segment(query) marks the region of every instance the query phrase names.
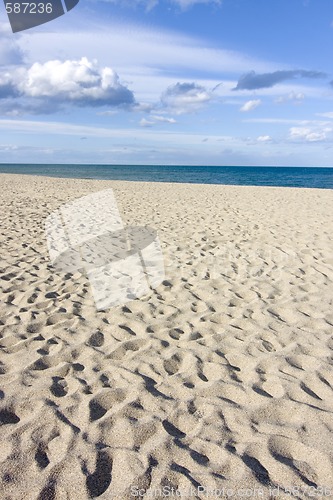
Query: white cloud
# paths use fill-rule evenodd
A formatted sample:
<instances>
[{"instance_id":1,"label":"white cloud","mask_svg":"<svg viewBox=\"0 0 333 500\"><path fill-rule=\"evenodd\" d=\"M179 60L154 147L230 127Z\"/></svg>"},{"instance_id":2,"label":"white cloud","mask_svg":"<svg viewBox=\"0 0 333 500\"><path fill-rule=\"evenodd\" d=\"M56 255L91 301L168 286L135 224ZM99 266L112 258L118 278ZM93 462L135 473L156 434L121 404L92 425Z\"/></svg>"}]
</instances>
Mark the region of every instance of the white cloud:
<instances>
[{"instance_id":1,"label":"white cloud","mask_svg":"<svg viewBox=\"0 0 333 500\"><path fill-rule=\"evenodd\" d=\"M271 136L267 135L257 136L257 141L262 143L269 142L272 140Z\"/></svg>"},{"instance_id":2,"label":"white cloud","mask_svg":"<svg viewBox=\"0 0 333 500\"><path fill-rule=\"evenodd\" d=\"M162 94L161 99L162 104L173 111L174 113L179 114L187 113L196 111L209 102L212 97L211 93L202 86L195 83L179 83L172 86L168 87L166 91Z\"/></svg>"},{"instance_id":3,"label":"white cloud","mask_svg":"<svg viewBox=\"0 0 333 500\"><path fill-rule=\"evenodd\" d=\"M309 142L314 142L323 141L327 138L326 133L322 132L321 133L315 132L311 132L306 135L306 141Z\"/></svg>"},{"instance_id":4,"label":"white cloud","mask_svg":"<svg viewBox=\"0 0 333 500\"><path fill-rule=\"evenodd\" d=\"M289 136L291 140L310 142L316 142L325 141L327 138L327 133L331 132L333 129L327 128L321 130L317 130L305 127L292 127L289 131Z\"/></svg>"},{"instance_id":5,"label":"white cloud","mask_svg":"<svg viewBox=\"0 0 333 500\"><path fill-rule=\"evenodd\" d=\"M259 99L255 100L250 100L245 103L240 109L240 111L244 112L248 112L253 110L258 107L261 103L261 100Z\"/></svg>"},{"instance_id":6,"label":"white cloud","mask_svg":"<svg viewBox=\"0 0 333 500\"><path fill-rule=\"evenodd\" d=\"M146 119L144 118L142 118L139 123L141 127L152 127L154 124L154 122Z\"/></svg>"},{"instance_id":7,"label":"white cloud","mask_svg":"<svg viewBox=\"0 0 333 500\"><path fill-rule=\"evenodd\" d=\"M243 120L243 122L252 123L256 123L277 124L291 124L306 125L314 123L319 124L324 124L328 122L320 122L312 120L301 120L297 119L281 118L250 118L252 119L247 119Z\"/></svg>"},{"instance_id":8,"label":"white cloud","mask_svg":"<svg viewBox=\"0 0 333 500\"><path fill-rule=\"evenodd\" d=\"M166 123L175 124L176 122L177 121L173 118L157 115L151 115L151 118L158 122L162 122Z\"/></svg>"},{"instance_id":9,"label":"white cloud","mask_svg":"<svg viewBox=\"0 0 333 500\"><path fill-rule=\"evenodd\" d=\"M89 61L85 56L78 60L51 60L44 63L35 63L29 68L22 67L16 68L12 72L7 71L0 81L0 98L18 97L30 99L29 106L33 108L33 99L37 100L36 106L39 112L43 112L43 99L46 111L53 104L65 104L70 103L82 106L111 106L128 105L134 103L134 95L127 87L120 83L117 73L109 67L99 67L96 61Z\"/></svg>"},{"instance_id":10,"label":"white cloud","mask_svg":"<svg viewBox=\"0 0 333 500\"><path fill-rule=\"evenodd\" d=\"M147 118L142 118L138 124L142 127L152 127L152 126L157 124L158 123L164 123L173 124L177 123L175 119L173 118L167 117L165 116L155 115L152 114L148 116L148 120Z\"/></svg>"},{"instance_id":11,"label":"white cloud","mask_svg":"<svg viewBox=\"0 0 333 500\"><path fill-rule=\"evenodd\" d=\"M291 101L297 104L300 104L305 98L305 94L302 92L298 92L292 91L287 94L282 96L277 97L275 101L277 104L281 104Z\"/></svg>"}]
</instances>

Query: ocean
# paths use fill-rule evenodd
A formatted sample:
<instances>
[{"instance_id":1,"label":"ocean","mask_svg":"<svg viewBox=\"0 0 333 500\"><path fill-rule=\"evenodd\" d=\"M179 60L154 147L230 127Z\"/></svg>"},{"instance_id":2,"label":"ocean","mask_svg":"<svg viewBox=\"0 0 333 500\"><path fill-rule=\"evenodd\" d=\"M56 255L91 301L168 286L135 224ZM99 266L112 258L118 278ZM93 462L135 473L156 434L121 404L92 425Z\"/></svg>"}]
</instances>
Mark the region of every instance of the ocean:
<instances>
[{"instance_id":1,"label":"ocean","mask_svg":"<svg viewBox=\"0 0 333 500\"><path fill-rule=\"evenodd\" d=\"M313 167L279 167L201 166L127 165L98 165L54 164L0 164L0 173L7 173L41 175L53 177L137 181L188 183L213 184L240 185L269 186L333 189L333 168Z\"/></svg>"}]
</instances>

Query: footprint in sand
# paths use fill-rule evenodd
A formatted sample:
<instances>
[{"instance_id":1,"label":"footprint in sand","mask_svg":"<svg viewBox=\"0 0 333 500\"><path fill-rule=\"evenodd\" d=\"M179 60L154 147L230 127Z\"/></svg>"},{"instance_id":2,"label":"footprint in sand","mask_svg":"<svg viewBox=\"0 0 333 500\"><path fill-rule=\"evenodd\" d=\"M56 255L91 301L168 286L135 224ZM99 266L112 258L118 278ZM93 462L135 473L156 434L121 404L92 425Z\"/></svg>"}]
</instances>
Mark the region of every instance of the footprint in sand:
<instances>
[{"instance_id":1,"label":"footprint in sand","mask_svg":"<svg viewBox=\"0 0 333 500\"><path fill-rule=\"evenodd\" d=\"M121 389L105 389L92 399L89 403L90 421L94 421L98 420L104 416L107 412L107 411L113 407L118 403L120 403L126 399L126 393Z\"/></svg>"},{"instance_id":2,"label":"footprint in sand","mask_svg":"<svg viewBox=\"0 0 333 500\"><path fill-rule=\"evenodd\" d=\"M44 469L49 465L50 461L45 450L45 446L42 445L44 444L39 444L35 454L35 459L39 468L42 469Z\"/></svg>"},{"instance_id":3,"label":"footprint in sand","mask_svg":"<svg viewBox=\"0 0 333 500\"><path fill-rule=\"evenodd\" d=\"M52 393L55 397L63 397L67 394L68 390L67 383L65 379L61 377L53 376L55 377L52 377L53 382L51 387L50 388L50 389Z\"/></svg>"},{"instance_id":4,"label":"footprint in sand","mask_svg":"<svg viewBox=\"0 0 333 500\"><path fill-rule=\"evenodd\" d=\"M165 371L171 376L178 372L182 360L180 356L176 354L175 354L169 359L164 361L163 364Z\"/></svg>"},{"instance_id":5,"label":"footprint in sand","mask_svg":"<svg viewBox=\"0 0 333 500\"><path fill-rule=\"evenodd\" d=\"M1 410L0 411L0 425L13 424L15 424L19 422L20 420L20 418L16 415L14 411L10 409L3 409Z\"/></svg>"},{"instance_id":6,"label":"footprint in sand","mask_svg":"<svg viewBox=\"0 0 333 500\"><path fill-rule=\"evenodd\" d=\"M95 331L90 337L88 341L88 345L94 347L101 347L104 343L104 335L102 332L98 331Z\"/></svg>"},{"instance_id":7,"label":"footprint in sand","mask_svg":"<svg viewBox=\"0 0 333 500\"><path fill-rule=\"evenodd\" d=\"M106 451L98 451L96 461L96 466L94 472L90 474L86 469L85 464L83 464L82 469L83 473L87 476L86 481L86 485L88 492L90 498L94 498L99 496L103 494L108 488L111 483L112 477L112 460L109 456Z\"/></svg>"},{"instance_id":8,"label":"footprint in sand","mask_svg":"<svg viewBox=\"0 0 333 500\"><path fill-rule=\"evenodd\" d=\"M171 338L175 340L179 340L182 334L183 336L184 332L185 331L179 328L174 328L170 330L169 335Z\"/></svg>"}]
</instances>

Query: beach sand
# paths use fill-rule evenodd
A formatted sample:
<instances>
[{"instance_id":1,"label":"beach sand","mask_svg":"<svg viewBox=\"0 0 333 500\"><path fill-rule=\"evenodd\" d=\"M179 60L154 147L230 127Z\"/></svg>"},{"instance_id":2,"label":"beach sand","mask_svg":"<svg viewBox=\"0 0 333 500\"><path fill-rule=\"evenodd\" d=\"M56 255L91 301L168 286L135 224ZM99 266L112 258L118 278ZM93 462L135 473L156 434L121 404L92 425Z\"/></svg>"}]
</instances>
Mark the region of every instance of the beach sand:
<instances>
[{"instance_id":1,"label":"beach sand","mask_svg":"<svg viewBox=\"0 0 333 500\"><path fill-rule=\"evenodd\" d=\"M0 499L124 499L162 496L176 499L176 491L184 498L239 498L246 493L248 498L292 498L288 488L293 488L294 498L308 498L333 491L333 198L331 190L81 180L0 174L0 331L0 466ZM44 229L45 218L67 201L112 187L124 222L132 226L150 226L158 231L165 262L165 280L149 295L103 311L96 311L88 278L79 272L72 274L56 272L49 260Z\"/></svg>"}]
</instances>

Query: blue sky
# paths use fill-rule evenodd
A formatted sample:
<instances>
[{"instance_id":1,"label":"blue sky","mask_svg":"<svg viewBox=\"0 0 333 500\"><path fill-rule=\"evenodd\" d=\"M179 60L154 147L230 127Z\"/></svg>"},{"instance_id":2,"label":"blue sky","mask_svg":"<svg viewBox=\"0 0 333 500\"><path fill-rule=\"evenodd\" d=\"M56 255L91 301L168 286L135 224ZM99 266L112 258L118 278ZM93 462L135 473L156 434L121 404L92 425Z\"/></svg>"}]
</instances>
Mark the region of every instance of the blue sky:
<instances>
[{"instance_id":1,"label":"blue sky","mask_svg":"<svg viewBox=\"0 0 333 500\"><path fill-rule=\"evenodd\" d=\"M0 11L0 162L238 165L286 165L333 166L333 70L332 66L333 28L333 0L81 0L77 7L65 15L45 25L16 34L11 32L4 8Z\"/></svg>"}]
</instances>

